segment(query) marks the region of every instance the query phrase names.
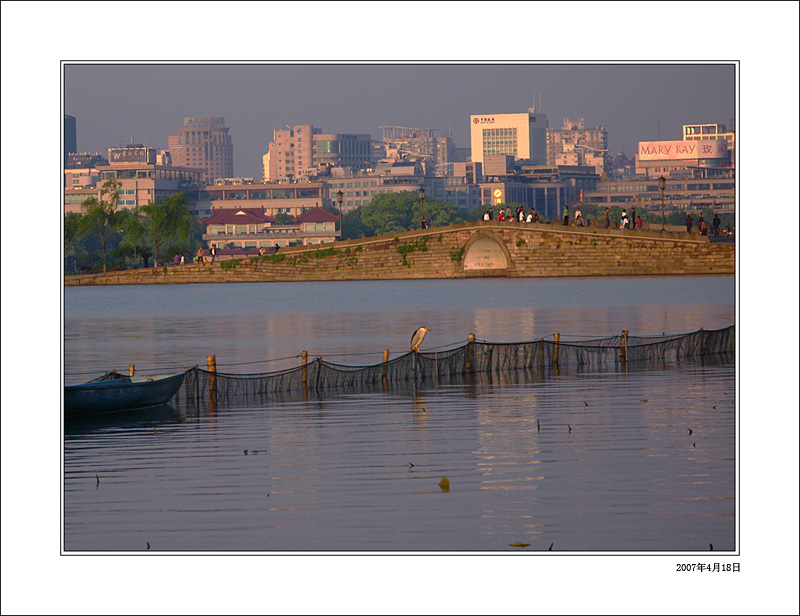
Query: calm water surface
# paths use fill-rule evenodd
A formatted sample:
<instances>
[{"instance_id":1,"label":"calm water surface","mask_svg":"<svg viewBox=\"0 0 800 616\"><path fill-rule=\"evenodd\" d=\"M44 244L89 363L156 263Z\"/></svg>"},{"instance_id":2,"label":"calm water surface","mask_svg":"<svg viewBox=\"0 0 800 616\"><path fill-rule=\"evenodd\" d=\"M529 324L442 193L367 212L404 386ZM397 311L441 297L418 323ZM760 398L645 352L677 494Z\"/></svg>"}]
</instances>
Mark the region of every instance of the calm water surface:
<instances>
[{"instance_id":1,"label":"calm water surface","mask_svg":"<svg viewBox=\"0 0 800 616\"><path fill-rule=\"evenodd\" d=\"M691 361L656 367L573 369L493 384L399 389L385 394L338 394L320 399L220 405L214 410L179 406L66 424L64 443L64 548L69 551L194 551L391 551L395 550L510 551L556 550L579 551L676 551L735 550L735 365ZM735 322L733 277L655 279L475 280L80 288L64 289L64 382L81 382L112 368L153 373L205 364L206 355L215 354L220 371L240 373L264 372L298 364L299 351L349 365L377 364L386 348L395 356L406 352L411 331L423 323L430 328L423 351L461 344L470 332L491 343L530 340L559 332L563 340L611 335L628 328L632 335L677 333L725 327Z\"/></svg>"}]
</instances>

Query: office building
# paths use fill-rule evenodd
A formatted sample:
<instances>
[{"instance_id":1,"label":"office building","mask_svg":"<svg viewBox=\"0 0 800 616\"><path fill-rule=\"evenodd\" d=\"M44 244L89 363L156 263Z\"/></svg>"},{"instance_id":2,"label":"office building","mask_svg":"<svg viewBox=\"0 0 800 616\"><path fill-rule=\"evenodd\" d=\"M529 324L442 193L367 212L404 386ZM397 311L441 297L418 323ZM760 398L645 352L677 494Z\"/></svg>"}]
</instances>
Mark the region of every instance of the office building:
<instances>
[{"instance_id":1,"label":"office building","mask_svg":"<svg viewBox=\"0 0 800 616\"><path fill-rule=\"evenodd\" d=\"M263 156L264 180L268 182L297 179L319 175L321 171L334 167L367 168L371 160L371 136L367 134L343 134L325 133L311 125L296 125L275 131L267 154Z\"/></svg>"},{"instance_id":2,"label":"office building","mask_svg":"<svg viewBox=\"0 0 800 616\"><path fill-rule=\"evenodd\" d=\"M67 166L69 155L77 152L77 137L76 118L73 116L64 114L63 137L63 151L64 165L65 169Z\"/></svg>"},{"instance_id":3,"label":"office building","mask_svg":"<svg viewBox=\"0 0 800 616\"><path fill-rule=\"evenodd\" d=\"M203 188L203 200L208 200L212 211L224 209L260 209L266 216L275 217L282 213L291 216L300 216L306 211L332 204L328 197L326 188L322 183L309 181L295 182L257 182L247 179L224 179Z\"/></svg>"},{"instance_id":4,"label":"office building","mask_svg":"<svg viewBox=\"0 0 800 616\"><path fill-rule=\"evenodd\" d=\"M197 168L203 170L203 179L205 183L212 184L215 180L234 176L233 153L233 145L229 130L225 125L223 117L186 117L184 121L184 127L178 130L178 135L169 137L169 150L174 166Z\"/></svg>"},{"instance_id":5,"label":"office building","mask_svg":"<svg viewBox=\"0 0 800 616\"><path fill-rule=\"evenodd\" d=\"M547 135L548 123L545 114L537 113L532 106L528 112L507 114L483 114L470 116L471 138L471 161L483 163L485 156L502 155L511 155L516 160L527 160L536 165L547 165Z\"/></svg>"},{"instance_id":6,"label":"office building","mask_svg":"<svg viewBox=\"0 0 800 616\"><path fill-rule=\"evenodd\" d=\"M93 196L99 200L105 198L102 194L102 185L109 179L119 180L121 186L118 192L119 198L118 204L120 209L133 209L165 198L179 192L185 193L190 201L190 209L202 182L203 170L160 164L161 154L154 148L149 148L139 144L130 144L121 148L110 148L108 152L109 165L99 165L86 175L69 174L73 182L64 189L65 213L81 211L81 204L86 198Z\"/></svg>"}]
</instances>

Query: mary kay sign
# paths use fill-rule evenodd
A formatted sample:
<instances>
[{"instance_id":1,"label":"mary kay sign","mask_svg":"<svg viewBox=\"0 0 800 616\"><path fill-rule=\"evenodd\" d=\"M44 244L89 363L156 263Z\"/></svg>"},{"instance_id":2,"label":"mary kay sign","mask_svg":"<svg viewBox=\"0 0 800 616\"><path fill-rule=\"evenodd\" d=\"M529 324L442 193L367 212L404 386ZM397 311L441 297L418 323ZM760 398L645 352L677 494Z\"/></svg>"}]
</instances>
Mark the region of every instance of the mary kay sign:
<instances>
[{"instance_id":1,"label":"mary kay sign","mask_svg":"<svg viewBox=\"0 0 800 616\"><path fill-rule=\"evenodd\" d=\"M696 141L671 141L639 142L639 161L674 160L693 160L711 158L724 158L729 150L726 140L700 140Z\"/></svg>"}]
</instances>

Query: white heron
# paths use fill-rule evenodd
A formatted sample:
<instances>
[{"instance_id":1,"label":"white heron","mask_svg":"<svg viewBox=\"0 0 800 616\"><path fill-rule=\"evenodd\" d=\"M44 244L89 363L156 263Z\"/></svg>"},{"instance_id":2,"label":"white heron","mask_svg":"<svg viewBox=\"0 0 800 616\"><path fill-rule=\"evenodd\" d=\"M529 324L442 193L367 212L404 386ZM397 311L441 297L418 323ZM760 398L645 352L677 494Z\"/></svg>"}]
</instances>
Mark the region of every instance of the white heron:
<instances>
[{"instance_id":1,"label":"white heron","mask_svg":"<svg viewBox=\"0 0 800 616\"><path fill-rule=\"evenodd\" d=\"M418 353L419 351L419 347L428 331L428 328L423 326L414 331L411 340L411 350Z\"/></svg>"}]
</instances>

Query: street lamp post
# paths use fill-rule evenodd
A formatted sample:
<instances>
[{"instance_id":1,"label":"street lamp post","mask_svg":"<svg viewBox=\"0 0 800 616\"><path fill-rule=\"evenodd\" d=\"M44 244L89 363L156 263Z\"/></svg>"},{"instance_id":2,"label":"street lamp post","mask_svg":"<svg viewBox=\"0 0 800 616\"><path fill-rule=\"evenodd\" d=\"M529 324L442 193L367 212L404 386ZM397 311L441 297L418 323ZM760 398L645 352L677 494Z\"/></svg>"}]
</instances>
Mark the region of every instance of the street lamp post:
<instances>
[{"instance_id":1,"label":"street lamp post","mask_svg":"<svg viewBox=\"0 0 800 616\"><path fill-rule=\"evenodd\" d=\"M340 189L336 194L337 201L339 206L340 216L340 238L344 237L343 236L343 232L342 225L343 222L342 211L343 193Z\"/></svg>"},{"instance_id":2,"label":"street lamp post","mask_svg":"<svg viewBox=\"0 0 800 616\"><path fill-rule=\"evenodd\" d=\"M666 187L666 180L663 175L658 178L658 185L661 192L662 218L662 234L665 230L665 225L664 202L664 191Z\"/></svg>"},{"instance_id":3,"label":"street lamp post","mask_svg":"<svg viewBox=\"0 0 800 616\"><path fill-rule=\"evenodd\" d=\"M425 190L421 186L418 192L420 200L421 206L421 228L425 228L424 206L424 202Z\"/></svg>"}]
</instances>

